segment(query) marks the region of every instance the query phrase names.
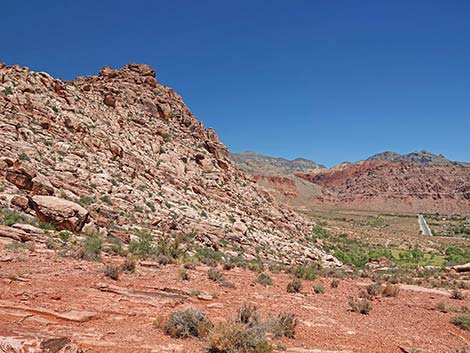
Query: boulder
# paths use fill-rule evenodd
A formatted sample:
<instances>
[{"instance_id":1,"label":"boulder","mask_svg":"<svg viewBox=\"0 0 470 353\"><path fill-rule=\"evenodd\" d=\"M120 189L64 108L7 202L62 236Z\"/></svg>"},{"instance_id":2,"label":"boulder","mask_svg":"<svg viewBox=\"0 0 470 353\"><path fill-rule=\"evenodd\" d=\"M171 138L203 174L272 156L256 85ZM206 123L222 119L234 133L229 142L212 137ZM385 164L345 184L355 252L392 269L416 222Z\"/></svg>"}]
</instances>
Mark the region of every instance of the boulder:
<instances>
[{"instance_id":1,"label":"boulder","mask_svg":"<svg viewBox=\"0 0 470 353\"><path fill-rule=\"evenodd\" d=\"M6 173L6 179L20 189L31 190L33 184L32 181L33 178L36 177L36 172L29 166L25 164L18 160L14 162L13 166L8 169Z\"/></svg>"},{"instance_id":2,"label":"boulder","mask_svg":"<svg viewBox=\"0 0 470 353\"><path fill-rule=\"evenodd\" d=\"M51 196L44 196L36 195L31 198L30 202L31 208L35 210L37 216L41 221L54 224L58 230L68 230L74 232L79 232L87 221L89 215L88 211L78 204L71 201Z\"/></svg>"},{"instance_id":3,"label":"boulder","mask_svg":"<svg viewBox=\"0 0 470 353\"><path fill-rule=\"evenodd\" d=\"M115 108L116 104L116 100L114 96L110 94L107 94L104 98L103 103L110 107L111 107Z\"/></svg>"},{"instance_id":4,"label":"boulder","mask_svg":"<svg viewBox=\"0 0 470 353\"><path fill-rule=\"evenodd\" d=\"M12 205L17 207L22 210L26 210L28 207L29 201L27 197L26 196L18 195L14 195L11 199L11 203Z\"/></svg>"}]
</instances>

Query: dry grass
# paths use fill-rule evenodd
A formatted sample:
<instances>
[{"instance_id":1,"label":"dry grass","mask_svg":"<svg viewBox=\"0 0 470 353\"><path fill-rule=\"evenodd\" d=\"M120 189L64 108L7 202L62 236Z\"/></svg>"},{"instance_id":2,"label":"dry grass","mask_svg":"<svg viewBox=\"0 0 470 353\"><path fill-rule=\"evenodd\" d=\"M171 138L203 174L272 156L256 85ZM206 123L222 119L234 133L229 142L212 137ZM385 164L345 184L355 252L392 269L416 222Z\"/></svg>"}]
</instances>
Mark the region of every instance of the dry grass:
<instances>
[{"instance_id":1,"label":"dry grass","mask_svg":"<svg viewBox=\"0 0 470 353\"><path fill-rule=\"evenodd\" d=\"M105 276L110 278L114 280L118 280L119 278L119 268L117 265L113 264L107 264L104 271Z\"/></svg>"},{"instance_id":2,"label":"dry grass","mask_svg":"<svg viewBox=\"0 0 470 353\"><path fill-rule=\"evenodd\" d=\"M365 315L369 314L369 313L372 309L372 304L370 300L366 298L360 298L358 299L350 296L349 300L349 304L351 308L352 311L358 313Z\"/></svg>"},{"instance_id":3,"label":"dry grass","mask_svg":"<svg viewBox=\"0 0 470 353\"><path fill-rule=\"evenodd\" d=\"M387 297L398 297L400 291L400 287L398 284L394 284L388 283L382 290L382 296Z\"/></svg>"},{"instance_id":4,"label":"dry grass","mask_svg":"<svg viewBox=\"0 0 470 353\"><path fill-rule=\"evenodd\" d=\"M210 353L270 353L274 350L266 338L265 331L261 328L257 326L253 327L246 326L240 323L232 322L224 322L215 326L208 335L208 345Z\"/></svg>"},{"instance_id":5,"label":"dry grass","mask_svg":"<svg viewBox=\"0 0 470 353\"><path fill-rule=\"evenodd\" d=\"M243 303L239 308L237 314L237 320L238 322L243 324L247 324L251 326L258 324L259 320L258 310L256 305L251 303Z\"/></svg>"},{"instance_id":6,"label":"dry grass","mask_svg":"<svg viewBox=\"0 0 470 353\"><path fill-rule=\"evenodd\" d=\"M300 279L297 278L288 283L287 288L287 292L290 293L298 293L301 291L302 287L302 283Z\"/></svg>"},{"instance_id":7,"label":"dry grass","mask_svg":"<svg viewBox=\"0 0 470 353\"><path fill-rule=\"evenodd\" d=\"M190 310L178 311L172 313L166 322L164 329L166 334L174 338L186 338L191 336L198 337L203 337L207 335L212 326L211 322L203 311L191 309Z\"/></svg>"},{"instance_id":8,"label":"dry grass","mask_svg":"<svg viewBox=\"0 0 470 353\"><path fill-rule=\"evenodd\" d=\"M298 324L298 320L294 314L289 312L282 312L273 319L268 323L269 331L276 337L283 337L294 338L295 329Z\"/></svg>"}]
</instances>

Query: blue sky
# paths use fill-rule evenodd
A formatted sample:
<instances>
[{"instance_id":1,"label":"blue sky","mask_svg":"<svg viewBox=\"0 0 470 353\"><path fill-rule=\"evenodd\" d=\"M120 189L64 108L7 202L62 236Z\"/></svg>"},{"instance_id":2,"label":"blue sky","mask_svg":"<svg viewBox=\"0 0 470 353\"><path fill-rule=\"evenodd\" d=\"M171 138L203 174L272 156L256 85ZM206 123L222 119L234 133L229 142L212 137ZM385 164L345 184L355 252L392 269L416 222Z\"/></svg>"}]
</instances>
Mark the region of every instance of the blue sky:
<instances>
[{"instance_id":1,"label":"blue sky","mask_svg":"<svg viewBox=\"0 0 470 353\"><path fill-rule=\"evenodd\" d=\"M403 153L423 149L444 154L454 160L470 161L470 1L442 0L351 1L347 0L192 1L36 1L6 1L1 7L2 38L0 42L0 60L9 64L16 63L66 79L95 74L105 65L117 68L129 62L145 62L156 68L158 80L179 92L195 115L209 127L214 127L222 140L233 152L252 150L285 158L305 157L327 165L362 159L379 151L392 150Z\"/></svg>"}]
</instances>

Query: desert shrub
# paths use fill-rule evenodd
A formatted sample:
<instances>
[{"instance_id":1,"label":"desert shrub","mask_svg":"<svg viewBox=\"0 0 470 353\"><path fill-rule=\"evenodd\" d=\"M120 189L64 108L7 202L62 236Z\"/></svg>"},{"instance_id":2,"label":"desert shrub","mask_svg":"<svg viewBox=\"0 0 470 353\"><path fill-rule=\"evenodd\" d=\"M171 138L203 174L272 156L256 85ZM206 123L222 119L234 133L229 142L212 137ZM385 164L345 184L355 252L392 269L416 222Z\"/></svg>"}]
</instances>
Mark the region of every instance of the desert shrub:
<instances>
[{"instance_id":1,"label":"desert shrub","mask_svg":"<svg viewBox=\"0 0 470 353\"><path fill-rule=\"evenodd\" d=\"M283 337L294 338L295 329L298 324L298 320L294 314L289 312L282 312L270 321L268 325L270 331L274 337Z\"/></svg>"},{"instance_id":2,"label":"desert shrub","mask_svg":"<svg viewBox=\"0 0 470 353\"><path fill-rule=\"evenodd\" d=\"M167 265L171 263L171 259L168 257L164 255L158 255L156 258L156 260L159 264L164 266Z\"/></svg>"},{"instance_id":3,"label":"desert shrub","mask_svg":"<svg viewBox=\"0 0 470 353\"><path fill-rule=\"evenodd\" d=\"M79 200L79 204L83 206L88 206L94 203L95 202L95 198L91 196L81 196Z\"/></svg>"},{"instance_id":4,"label":"desert shrub","mask_svg":"<svg viewBox=\"0 0 470 353\"><path fill-rule=\"evenodd\" d=\"M400 287L398 284L394 284L388 283L382 290L382 296L387 297L396 297L398 296L400 291Z\"/></svg>"},{"instance_id":5,"label":"desert shrub","mask_svg":"<svg viewBox=\"0 0 470 353\"><path fill-rule=\"evenodd\" d=\"M224 270L232 270L235 266L235 264L233 262L229 261L228 262L224 262L223 267Z\"/></svg>"},{"instance_id":6,"label":"desert shrub","mask_svg":"<svg viewBox=\"0 0 470 353\"><path fill-rule=\"evenodd\" d=\"M466 299L465 298L464 292L459 289L455 288L454 290L453 288L451 295L451 299L462 300Z\"/></svg>"},{"instance_id":7,"label":"desert shrub","mask_svg":"<svg viewBox=\"0 0 470 353\"><path fill-rule=\"evenodd\" d=\"M109 205L113 204L112 203L112 202L109 196L107 195L105 195L101 197L100 200L105 203Z\"/></svg>"},{"instance_id":8,"label":"desert shrub","mask_svg":"<svg viewBox=\"0 0 470 353\"><path fill-rule=\"evenodd\" d=\"M191 336L200 337L206 336L212 325L204 312L199 310L189 309L189 310L173 312L167 320L164 327L165 333L174 338L186 338Z\"/></svg>"},{"instance_id":9,"label":"desert shrub","mask_svg":"<svg viewBox=\"0 0 470 353\"><path fill-rule=\"evenodd\" d=\"M244 303L240 305L240 306L237 313L237 322L244 324L253 325L257 324L259 321L258 313L256 305L251 303Z\"/></svg>"},{"instance_id":10,"label":"desert shrub","mask_svg":"<svg viewBox=\"0 0 470 353\"><path fill-rule=\"evenodd\" d=\"M446 249L445 254L446 265L449 266L453 265L469 263L470 261L470 249L455 247L456 246L451 246Z\"/></svg>"},{"instance_id":11,"label":"desert shrub","mask_svg":"<svg viewBox=\"0 0 470 353\"><path fill-rule=\"evenodd\" d=\"M159 238L157 242L156 247L157 254L165 256L174 259L180 258L184 256L187 250L185 246L185 236L179 235L174 238L170 237L165 237Z\"/></svg>"},{"instance_id":12,"label":"desert shrub","mask_svg":"<svg viewBox=\"0 0 470 353\"><path fill-rule=\"evenodd\" d=\"M340 281L338 279L334 279L330 284L331 288L335 288L339 287Z\"/></svg>"},{"instance_id":13,"label":"desert shrub","mask_svg":"<svg viewBox=\"0 0 470 353\"><path fill-rule=\"evenodd\" d=\"M251 260L247 262L247 268L251 271L256 272L260 272L264 271L264 264L261 260L257 259L253 260Z\"/></svg>"},{"instance_id":14,"label":"desert shrub","mask_svg":"<svg viewBox=\"0 0 470 353\"><path fill-rule=\"evenodd\" d=\"M263 272L257 277L256 282L265 286L268 285L272 285L273 282L272 281L271 277L267 274Z\"/></svg>"},{"instance_id":15,"label":"desert shrub","mask_svg":"<svg viewBox=\"0 0 470 353\"><path fill-rule=\"evenodd\" d=\"M106 264L105 270L104 272L105 276L110 278L114 280L118 280L119 278L119 268L117 265L113 264Z\"/></svg>"},{"instance_id":16,"label":"desert shrub","mask_svg":"<svg viewBox=\"0 0 470 353\"><path fill-rule=\"evenodd\" d=\"M373 283L369 285L368 285L366 289L368 294L372 297L379 296L382 292L382 285L381 285L377 283Z\"/></svg>"},{"instance_id":17,"label":"desert shrub","mask_svg":"<svg viewBox=\"0 0 470 353\"><path fill-rule=\"evenodd\" d=\"M34 221L28 217L15 211L7 209L0 209L0 224L4 224L5 225L10 226L17 223L25 223L29 224L34 223Z\"/></svg>"},{"instance_id":18,"label":"desert shrub","mask_svg":"<svg viewBox=\"0 0 470 353\"><path fill-rule=\"evenodd\" d=\"M222 261L224 257L224 255L222 252L216 251L211 248L207 247L201 247L197 249L196 250L195 258L201 262L205 264L209 265L209 263L215 263L216 266L218 264L217 263Z\"/></svg>"},{"instance_id":19,"label":"desert shrub","mask_svg":"<svg viewBox=\"0 0 470 353\"><path fill-rule=\"evenodd\" d=\"M443 302L439 302L434 308L434 310L441 312L444 312L445 313L449 311L449 309L445 303Z\"/></svg>"},{"instance_id":20,"label":"desert shrub","mask_svg":"<svg viewBox=\"0 0 470 353\"><path fill-rule=\"evenodd\" d=\"M312 237L316 239L325 239L325 238L329 237L329 232L324 228L320 225L314 225L312 229Z\"/></svg>"},{"instance_id":21,"label":"desert shrub","mask_svg":"<svg viewBox=\"0 0 470 353\"><path fill-rule=\"evenodd\" d=\"M196 264L192 262L186 262L183 266L184 268L188 270L192 270L196 269Z\"/></svg>"},{"instance_id":22,"label":"desert shrub","mask_svg":"<svg viewBox=\"0 0 470 353\"><path fill-rule=\"evenodd\" d=\"M77 257L84 260L93 261L99 260L101 254L102 248L103 243L100 234L92 234L87 236L85 240L80 247L77 253Z\"/></svg>"},{"instance_id":23,"label":"desert shrub","mask_svg":"<svg viewBox=\"0 0 470 353\"><path fill-rule=\"evenodd\" d=\"M28 244L20 242L13 242L6 245L5 244L5 249L16 252L20 253L24 252L29 249L31 249L31 244Z\"/></svg>"},{"instance_id":24,"label":"desert shrub","mask_svg":"<svg viewBox=\"0 0 470 353\"><path fill-rule=\"evenodd\" d=\"M464 330L470 330L470 315L460 315L451 319L450 322L455 325L459 327Z\"/></svg>"},{"instance_id":25,"label":"desert shrub","mask_svg":"<svg viewBox=\"0 0 470 353\"><path fill-rule=\"evenodd\" d=\"M60 232L59 231L58 235L62 242L64 243L68 242L68 241L73 234L73 233L69 231L64 230Z\"/></svg>"},{"instance_id":26,"label":"desert shrub","mask_svg":"<svg viewBox=\"0 0 470 353\"><path fill-rule=\"evenodd\" d=\"M287 284L287 292L290 293L298 293L301 291L302 287L302 283L300 279L296 278Z\"/></svg>"},{"instance_id":27,"label":"desert shrub","mask_svg":"<svg viewBox=\"0 0 470 353\"><path fill-rule=\"evenodd\" d=\"M222 280L223 278L223 276L221 272L215 269L209 269L207 275L209 279L215 282L218 282Z\"/></svg>"},{"instance_id":28,"label":"desert shrub","mask_svg":"<svg viewBox=\"0 0 470 353\"><path fill-rule=\"evenodd\" d=\"M298 278L308 280L312 280L316 279L318 275L318 271L319 267L318 264L312 263L308 264L305 264L295 267L291 269L291 273Z\"/></svg>"},{"instance_id":29,"label":"desert shrub","mask_svg":"<svg viewBox=\"0 0 470 353\"><path fill-rule=\"evenodd\" d=\"M321 294L325 293L325 288L322 284L318 284L318 285L313 286L314 293L317 294Z\"/></svg>"},{"instance_id":30,"label":"desert shrub","mask_svg":"<svg viewBox=\"0 0 470 353\"><path fill-rule=\"evenodd\" d=\"M365 315L369 313L372 308L372 304L370 300L365 298L358 298L350 297L348 302L350 306L352 311L358 313Z\"/></svg>"},{"instance_id":31,"label":"desert shrub","mask_svg":"<svg viewBox=\"0 0 470 353\"><path fill-rule=\"evenodd\" d=\"M121 270L124 272L130 273L134 273L136 268L136 262L134 259L126 258L125 262L121 265Z\"/></svg>"},{"instance_id":32,"label":"desert shrub","mask_svg":"<svg viewBox=\"0 0 470 353\"><path fill-rule=\"evenodd\" d=\"M138 238L137 240L132 240L130 243L128 248L129 252L139 257L149 257L156 254L156 250L153 243L154 241L154 237L150 231L144 230L146 231L140 231L136 234Z\"/></svg>"},{"instance_id":33,"label":"desert shrub","mask_svg":"<svg viewBox=\"0 0 470 353\"><path fill-rule=\"evenodd\" d=\"M189 281L190 280L190 276L188 272L184 269L183 269L179 271L178 274L180 278L181 279L185 281Z\"/></svg>"},{"instance_id":34,"label":"desert shrub","mask_svg":"<svg viewBox=\"0 0 470 353\"><path fill-rule=\"evenodd\" d=\"M208 337L208 341L209 353L270 353L274 350L266 338L265 332L260 326L250 327L239 323L231 322L225 322L217 325L212 329Z\"/></svg>"},{"instance_id":35,"label":"desert shrub","mask_svg":"<svg viewBox=\"0 0 470 353\"><path fill-rule=\"evenodd\" d=\"M418 264L422 262L425 258L425 253L421 250L416 247L412 249L400 251L398 255L398 262L401 264Z\"/></svg>"},{"instance_id":36,"label":"desert shrub","mask_svg":"<svg viewBox=\"0 0 470 353\"><path fill-rule=\"evenodd\" d=\"M30 161L30 157L25 153L24 152L20 154L18 158L19 160L26 161Z\"/></svg>"}]
</instances>

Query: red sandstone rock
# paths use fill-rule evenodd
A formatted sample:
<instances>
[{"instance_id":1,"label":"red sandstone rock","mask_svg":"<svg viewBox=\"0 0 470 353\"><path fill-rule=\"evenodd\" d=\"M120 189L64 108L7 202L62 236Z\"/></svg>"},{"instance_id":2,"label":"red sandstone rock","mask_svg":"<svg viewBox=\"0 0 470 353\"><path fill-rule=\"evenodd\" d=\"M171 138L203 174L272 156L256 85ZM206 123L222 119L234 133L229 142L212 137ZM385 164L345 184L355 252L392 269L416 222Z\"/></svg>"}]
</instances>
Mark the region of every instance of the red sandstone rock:
<instances>
[{"instance_id":1,"label":"red sandstone rock","mask_svg":"<svg viewBox=\"0 0 470 353\"><path fill-rule=\"evenodd\" d=\"M31 206L35 211L37 216L41 221L54 224L59 230L67 230L75 232L79 232L84 225L88 217L88 211L76 203L63 199L51 196L33 196L31 200Z\"/></svg>"}]
</instances>

